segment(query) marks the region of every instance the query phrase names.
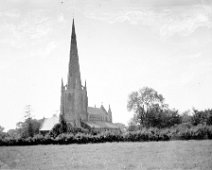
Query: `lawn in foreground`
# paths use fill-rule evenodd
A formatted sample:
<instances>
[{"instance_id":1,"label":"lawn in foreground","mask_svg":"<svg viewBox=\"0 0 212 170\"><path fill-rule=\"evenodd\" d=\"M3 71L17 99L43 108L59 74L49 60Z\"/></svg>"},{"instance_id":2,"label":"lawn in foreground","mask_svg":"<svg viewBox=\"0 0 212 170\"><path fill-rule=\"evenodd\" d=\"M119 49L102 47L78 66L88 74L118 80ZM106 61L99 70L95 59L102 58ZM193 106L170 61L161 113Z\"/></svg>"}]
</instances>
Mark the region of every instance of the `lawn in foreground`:
<instances>
[{"instance_id":1,"label":"lawn in foreground","mask_svg":"<svg viewBox=\"0 0 212 170\"><path fill-rule=\"evenodd\" d=\"M49 145L27 146L4 147L0 147L0 169L48 169L48 170L69 169L73 170L76 169L96 170L107 169L115 170L122 169L137 169L150 170L154 169L169 170L192 169L212 170L212 140L203 140L201 141L180 141L158 142L113 143L98 144L68 145Z\"/></svg>"}]
</instances>

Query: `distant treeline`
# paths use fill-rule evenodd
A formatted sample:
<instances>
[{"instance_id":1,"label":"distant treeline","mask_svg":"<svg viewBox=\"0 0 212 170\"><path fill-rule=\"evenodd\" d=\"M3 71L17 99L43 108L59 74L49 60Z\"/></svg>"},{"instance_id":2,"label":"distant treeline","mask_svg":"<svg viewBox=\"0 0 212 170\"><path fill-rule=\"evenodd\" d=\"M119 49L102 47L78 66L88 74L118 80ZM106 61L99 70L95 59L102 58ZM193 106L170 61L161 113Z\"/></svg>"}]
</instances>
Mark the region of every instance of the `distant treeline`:
<instances>
[{"instance_id":1,"label":"distant treeline","mask_svg":"<svg viewBox=\"0 0 212 170\"><path fill-rule=\"evenodd\" d=\"M212 109L207 109L202 111L196 110L198 109L193 109L192 113L190 113L187 111L180 115L178 112L179 111L172 110L168 109L170 110L161 111L153 110L149 110L145 117L142 123L138 123L141 121L136 117L130 121L128 128L129 131L136 131L141 129L145 127L146 128L150 128L152 127L161 129L166 128L170 128L177 125L185 125L189 126L206 125L211 126L212 124Z\"/></svg>"},{"instance_id":2,"label":"distant treeline","mask_svg":"<svg viewBox=\"0 0 212 170\"><path fill-rule=\"evenodd\" d=\"M169 108L168 104L165 103L165 99L162 94L160 94L155 90L151 88L147 87L143 87L137 91L132 92L129 96L128 98L128 102L127 107L129 111L133 111L134 115L129 124L129 130L133 131L138 130L144 128L144 127L149 128L153 127L161 129L162 128L169 128L176 125L183 124L187 124L195 126L200 124L205 125L212 125L212 109L209 109L200 111L194 108L191 112L189 111L182 113L184 114L179 114L179 110Z\"/></svg>"}]
</instances>

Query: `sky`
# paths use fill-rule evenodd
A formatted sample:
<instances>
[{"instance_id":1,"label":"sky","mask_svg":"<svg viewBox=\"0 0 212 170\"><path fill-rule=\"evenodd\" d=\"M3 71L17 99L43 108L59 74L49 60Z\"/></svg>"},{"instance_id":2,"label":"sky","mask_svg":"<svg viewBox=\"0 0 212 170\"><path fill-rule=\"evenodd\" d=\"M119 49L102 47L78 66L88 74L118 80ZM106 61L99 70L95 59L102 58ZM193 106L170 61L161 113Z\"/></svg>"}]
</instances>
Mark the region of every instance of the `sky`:
<instances>
[{"instance_id":1,"label":"sky","mask_svg":"<svg viewBox=\"0 0 212 170\"><path fill-rule=\"evenodd\" d=\"M77 37L80 67L82 82L87 81L88 99L89 106L99 106L103 104L107 110L110 103L113 114L113 122L128 123L133 114L127 110L127 103L129 94L145 86L151 87L163 95L170 108L178 109L180 113L194 107L198 109L212 108L212 6L212 2L207 0L109 0L5 0L0 2L0 104L0 124L7 130L16 127L16 123L24 120L26 105L31 105L31 111L34 118L50 117L54 114L59 114L60 100L60 88L61 78L67 81L72 19L74 18Z\"/></svg>"}]
</instances>

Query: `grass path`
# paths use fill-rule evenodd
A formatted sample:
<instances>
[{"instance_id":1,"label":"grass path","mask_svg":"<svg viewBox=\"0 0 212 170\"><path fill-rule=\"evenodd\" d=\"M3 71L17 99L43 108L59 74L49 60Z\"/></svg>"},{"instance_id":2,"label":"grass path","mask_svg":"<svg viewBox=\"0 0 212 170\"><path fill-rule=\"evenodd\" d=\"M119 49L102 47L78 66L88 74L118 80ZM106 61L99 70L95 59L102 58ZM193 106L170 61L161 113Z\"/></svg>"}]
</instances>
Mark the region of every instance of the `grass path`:
<instances>
[{"instance_id":1,"label":"grass path","mask_svg":"<svg viewBox=\"0 0 212 170\"><path fill-rule=\"evenodd\" d=\"M133 169L140 170L179 170L184 169L207 170L212 170L212 140L204 140L202 141L180 141L158 142L115 143L96 144L76 145L48 145L12 147L0 147L0 169L19 169L24 170L29 169L56 170L60 169L83 170L112 170L125 169L129 170Z\"/></svg>"}]
</instances>

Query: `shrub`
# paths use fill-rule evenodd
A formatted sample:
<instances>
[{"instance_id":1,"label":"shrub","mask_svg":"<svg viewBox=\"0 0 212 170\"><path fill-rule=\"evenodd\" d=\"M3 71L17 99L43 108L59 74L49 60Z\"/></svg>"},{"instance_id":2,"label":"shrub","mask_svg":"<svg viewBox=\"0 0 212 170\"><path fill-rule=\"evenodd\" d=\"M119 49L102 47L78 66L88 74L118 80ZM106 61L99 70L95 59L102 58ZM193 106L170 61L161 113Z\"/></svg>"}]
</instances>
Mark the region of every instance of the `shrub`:
<instances>
[{"instance_id":1,"label":"shrub","mask_svg":"<svg viewBox=\"0 0 212 170\"><path fill-rule=\"evenodd\" d=\"M191 139L212 139L212 126L201 125L195 126L191 126L187 124L183 125L179 125L168 129L148 128L150 129L144 128L138 131L128 132L124 134L119 134L112 132L108 131L99 133L95 135L87 133L88 134L82 133L61 133L55 137L50 134L44 135L46 136L40 135L36 135L33 137L24 138L16 137L10 137L0 138L0 146L26 145L33 145L44 144L42 145L51 144L70 144L74 143L79 144L94 143L115 142L119 142L123 141L128 142L151 141L166 141L172 139L190 140Z\"/></svg>"},{"instance_id":2,"label":"shrub","mask_svg":"<svg viewBox=\"0 0 212 170\"><path fill-rule=\"evenodd\" d=\"M207 138L207 130L206 126L202 125L197 125L199 126L194 126L190 128L181 129L177 134L180 139L187 139L185 140L194 139L202 139Z\"/></svg>"},{"instance_id":3,"label":"shrub","mask_svg":"<svg viewBox=\"0 0 212 170\"><path fill-rule=\"evenodd\" d=\"M207 135L208 139L212 139L212 126L208 126L207 129Z\"/></svg>"}]
</instances>

